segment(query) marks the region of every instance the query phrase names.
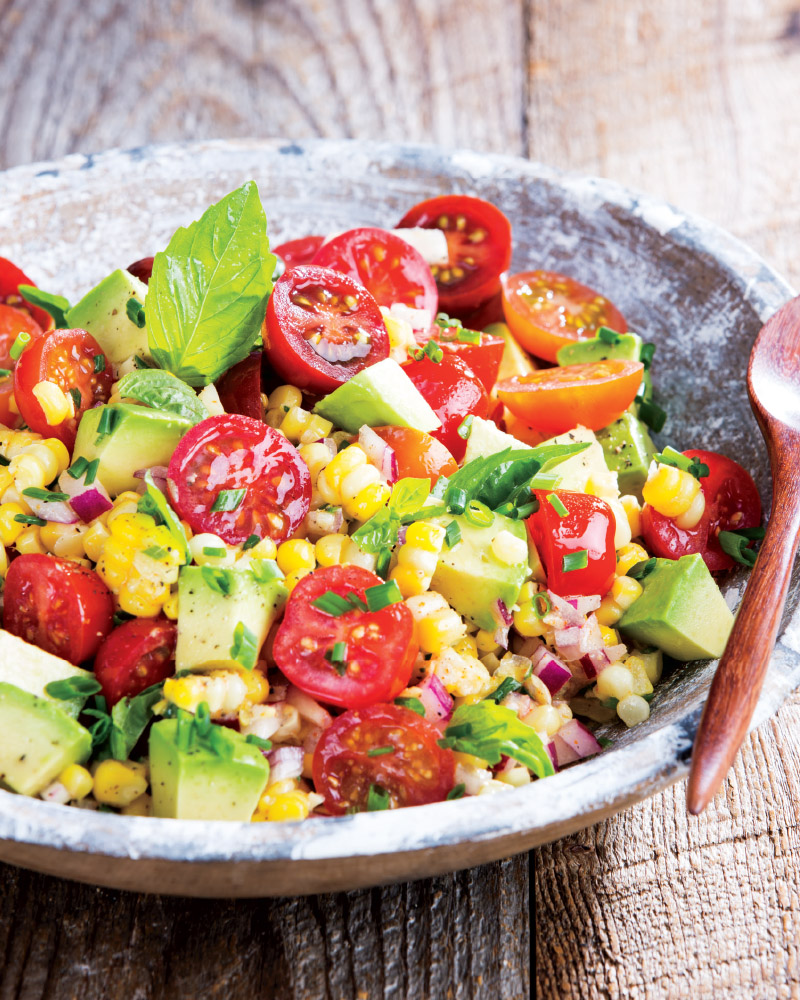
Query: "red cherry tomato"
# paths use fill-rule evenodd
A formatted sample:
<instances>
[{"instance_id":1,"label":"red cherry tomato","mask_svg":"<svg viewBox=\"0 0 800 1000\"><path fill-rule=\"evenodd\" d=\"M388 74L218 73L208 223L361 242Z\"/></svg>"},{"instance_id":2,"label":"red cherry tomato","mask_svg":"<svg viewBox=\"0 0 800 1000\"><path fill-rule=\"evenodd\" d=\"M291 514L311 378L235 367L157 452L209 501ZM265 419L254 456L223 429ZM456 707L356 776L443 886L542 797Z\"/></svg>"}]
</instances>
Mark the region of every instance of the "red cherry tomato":
<instances>
[{"instance_id":1,"label":"red cherry tomato","mask_svg":"<svg viewBox=\"0 0 800 1000\"><path fill-rule=\"evenodd\" d=\"M56 330L34 341L25 349L16 366L14 380L14 390L17 406L25 422L35 431L47 437L57 437L71 449L74 443L80 417L89 408L108 400L114 381L113 371L96 340L84 329ZM72 390L75 407L75 416L55 425L48 424L45 413L32 390L40 382L45 380L56 383L66 394ZM97 372L95 358L102 357L102 370Z\"/></svg>"},{"instance_id":2,"label":"red cherry tomato","mask_svg":"<svg viewBox=\"0 0 800 1000\"><path fill-rule=\"evenodd\" d=\"M228 370L215 384L223 407L227 413L239 413L259 421L262 419L261 392L261 372L263 353L259 351L251 354Z\"/></svg>"},{"instance_id":3,"label":"red cherry tomato","mask_svg":"<svg viewBox=\"0 0 800 1000\"><path fill-rule=\"evenodd\" d=\"M137 618L123 623L112 631L103 642L97 653L94 670L109 708L125 697L133 697L153 685L174 674L174 654L177 637L177 628L174 623L164 619Z\"/></svg>"},{"instance_id":4,"label":"red cherry tomato","mask_svg":"<svg viewBox=\"0 0 800 1000\"><path fill-rule=\"evenodd\" d=\"M449 259L447 265L431 267L438 288L440 308L449 313L475 309L495 294L499 287L499 276L509 265L511 257L511 227L508 219L499 209L482 199L461 195L446 195L426 200L413 207L398 224L398 228L437 228L443 231L447 240Z\"/></svg>"},{"instance_id":5,"label":"red cherry tomato","mask_svg":"<svg viewBox=\"0 0 800 1000\"><path fill-rule=\"evenodd\" d=\"M533 490L534 495L539 504L538 510L527 519L527 526L545 570L548 588L560 596L606 594L615 578L616 556L614 547L615 519L612 510L606 502L592 495L560 490L555 491ZM564 557L586 551L588 561L585 568L564 570ZM559 500L567 510L566 515L559 513ZM553 503L546 498L554 494L557 499Z\"/></svg>"},{"instance_id":6,"label":"red cherry tomato","mask_svg":"<svg viewBox=\"0 0 800 1000\"><path fill-rule=\"evenodd\" d=\"M0 378L0 422L6 426L15 428L20 426L22 422L20 415L11 409L11 401L14 390L13 370L16 363L11 356L11 348L19 334L23 332L28 333L32 339L39 339L43 334L43 330L30 314L12 306L0 304L0 368L8 370L12 373Z\"/></svg>"},{"instance_id":7,"label":"red cherry tomato","mask_svg":"<svg viewBox=\"0 0 800 1000\"><path fill-rule=\"evenodd\" d=\"M308 512L311 496L311 481L307 465L284 436L266 424L238 414L223 414L205 419L190 430L181 440L173 455L168 468L168 487L171 499L180 516L186 519L195 533L212 532L231 544L241 543L254 534L281 542L293 534ZM221 492L243 490L241 497L230 493L221 497ZM211 510L215 504L223 509Z\"/></svg>"},{"instance_id":8,"label":"red cherry tomato","mask_svg":"<svg viewBox=\"0 0 800 1000\"><path fill-rule=\"evenodd\" d=\"M485 333L479 333L480 339L477 343L458 339L460 328L453 327L444 329L435 324L428 333L420 333L416 335L418 343L423 347L431 339L435 340L445 352L454 354L461 358L478 377L488 393L492 391L498 376L504 349L504 340L500 337Z\"/></svg>"},{"instance_id":9,"label":"red cherry tomato","mask_svg":"<svg viewBox=\"0 0 800 1000\"><path fill-rule=\"evenodd\" d=\"M312 235L288 241L276 247L272 248L272 252L282 259L287 269L300 265L310 264L326 237L319 235Z\"/></svg>"},{"instance_id":10,"label":"red cherry tomato","mask_svg":"<svg viewBox=\"0 0 800 1000\"><path fill-rule=\"evenodd\" d=\"M497 323L505 323L502 298L502 291L499 287L494 295L473 310L461 311L459 317L467 329L484 330L491 325Z\"/></svg>"},{"instance_id":11,"label":"red cherry tomato","mask_svg":"<svg viewBox=\"0 0 800 1000\"><path fill-rule=\"evenodd\" d=\"M398 478L429 478L433 487L440 476L448 477L457 471L458 466L454 458L443 444L431 435L413 428L396 426L375 426L374 431L394 450L398 465Z\"/></svg>"},{"instance_id":12,"label":"red cherry tomato","mask_svg":"<svg viewBox=\"0 0 800 1000\"><path fill-rule=\"evenodd\" d=\"M699 479L706 504L704 514L697 526L691 529L678 528L673 519L660 514L647 504L642 513L643 534L648 550L658 557L677 559L686 554L700 553L711 571L721 571L733 568L736 562L723 551L718 540L719 532L760 526L762 513L758 490L750 474L732 459L715 452L694 449L683 452L685 456L698 459L709 467L709 476Z\"/></svg>"},{"instance_id":13,"label":"red cherry tomato","mask_svg":"<svg viewBox=\"0 0 800 1000\"><path fill-rule=\"evenodd\" d=\"M313 263L348 275L365 286L380 306L390 307L396 303L427 311L431 321L436 317L438 301L436 284L428 264L416 249L391 232L376 228L361 227L342 233L323 245L315 255Z\"/></svg>"},{"instance_id":14,"label":"red cherry tomato","mask_svg":"<svg viewBox=\"0 0 800 1000\"><path fill-rule=\"evenodd\" d=\"M114 606L111 593L98 575L93 571L76 563L42 554L22 554L11 562L6 577L4 595L3 623L6 630L47 651L77 664L94 656L102 641L112 631Z\"/></svg>"},{"instance_id":15,"label":"red cherry tomato","mask_svg":"<svg viewBox=\"0 0 800 1000\"><path fill-rule=\"evenodd\" d=\"M152 274L152 270L154 261L154 257L150 256L141 259L134 262L127 267L127 271L144 283L148 285Z\"/></svg>"},{"instance_id":16,"label":"red cherry tomato","mask_svg":"<svg viewBox=\"0 0 800 1000\"><path fill-rule=\"evenodd\" d=\"M466 448L466 439L458 435L458 429L466 416L470 414L483 418L487 417L489 409L488 396L480 380L461 358L453 354L445 354L438 364L427 357L405 364L403 368L416 387L436 413L443 426L430 433L443 444L458 462L463 458Z\"/></svg>"},{"instance_id":17,"label":"red cherry tomato","mask_svg":"<svg viewBox=\"0 0 800 1000\"><path fill-rule=\"evenodd\" d=\"M439 729L409 709L391 704L378 704L370 707L351 710L341 715L322 733L314 754L312 770L316 791L325 797L325 806L332 814L342 814L352 810L367 811L371 785L375 785L390 796L389 808L420 805L444 800L453 787L455 778L455 764L452 752L438 746ZM370 757L370 751L391 746L392 751Z\"/></svg>"},{"instance_id":18,"label":"red cherry tomato","mask_svg":"<svg viewBox=\"0 0 800 1000\"><path fill-rule=\"evenodd\" d=\"M44 310L28 303L18 292L19 285L35 285L23 271L6 258L0 257L0 303L12 306L30 315L43 331L54 329L54 323L52 317Z\"/></svg>"},{"instance_id":19,"label":"red cherry tomato","mask_svg":"<svg viewBox=\"0 0 800 1000\"><path fill-rule=\"evenodd\" d=\"M297 266L286 272L275 285L268 304L264 348L269 361L279 374L301 389L321 393L330 392L362 369L388 357L389 351L388 335L378 306L371 294L358 282L347 276L328 269L315 266Z\"/></svg>"},{"instance_id":20,"label":"red cherry tomato","mask_svg":"<svg viewBox=\"0 0 800 1000\"><path fill-rule=\"evenodd\" d=\"M326 703L351 708L361 707L392 699L407 686L418 650L411 612L403 602L396 603L374 612L355 610L339 616L328 614L312 604L328 591L344 598L353 593L364 602L364 590L384 583L380 577L364 568L353 565L322 567L300 580L291 595L273 645L273 658L285 676L300 689ZM329 658L337 641L346 645L346 662L333 664Z\"/></svg>"}]
</instances>

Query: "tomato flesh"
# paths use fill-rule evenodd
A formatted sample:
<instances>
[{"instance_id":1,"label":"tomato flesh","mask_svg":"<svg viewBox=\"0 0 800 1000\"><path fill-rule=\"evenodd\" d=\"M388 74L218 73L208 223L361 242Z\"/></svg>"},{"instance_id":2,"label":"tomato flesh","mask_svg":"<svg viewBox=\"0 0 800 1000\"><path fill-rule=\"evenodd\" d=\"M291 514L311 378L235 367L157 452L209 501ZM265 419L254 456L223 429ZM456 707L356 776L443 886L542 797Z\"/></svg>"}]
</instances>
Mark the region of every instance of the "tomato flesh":
<instances>
[{"instance_id":1,"label":"tomato flesh","mask_svg":"<svg viewBox=\"0 0 800 1000\"><path fill-rule=\"evenodd\" d=\"M262 385L261 373L263 353L259 351L250 355L229 369L215 384L223 407L227 413L238 413L258 421L262 419L261 391Z\"/></svg>"},{"instance_id":2,"label":"tomato flesh","mask_svg":"<svg viewBox=\"0 0 800 1000\"><path fill-rule=\"evenodd\" d=\"M302 579L293 590L274 641L272 655L284 675L300 689L326 703L348 708L357 708L392 699L407 686L418 650L411 611L401 602L371 613L356 609L339 616L330 615L312 604L329 590L343 598L354 592L363 602L365 589L384 583L380 577L363 567L344 565L318 569ZM346 662L333 664L329 658L338 641L346 645Z\"/></svg>"},{"instance_id":3,"label":"tomato flesh","mask_svg":"<svg viewBox=\"0 0 800 1000\"><path fill-rule=\"evenodd\" d=\"M479 198L461 195L446 195L426 200L413 207L398 224L398 228L436 228L442 230L447 241L449 259L447 265L430 267L439 291L439 308L452 314L475 309L495 294L499 287L499 276L509 265L511 258L511 227L508 218L493 205Z\"/></svg>"},{"instance_id":4,"label":"tomato flesh","mask_svg":"<svg viewBox=\"0 0 800 1000\"><path fill-rule=\"evenodd\" d=\"M687 554L700 553L711 571L718 572L733 568L737 564L721 547L718 538L719 532L760 526L762 515L761 502L756 485L748 472L733 460L716 452L693 449L683 452L686 457L695 458L709 467L709 476L699 479L706 505L701 521L692 530L677 527L674 519L665 516L646 504L642 514L643 536L649 551L658 557L676 559Z\"/></svg>"},{"instance_id":5,"label":"tomato flesh","mask_svg":"<svg viewBox=\"0 0 800 1000\"><path fill-rule=\"evenodd\" d=\"M393 426L374 426L374 431L394 450L398 465L398 478L429 478L433 487L440 476L450 477L458 468L457 462L443 444L431 435L413 428Z\"/></svg>"},{"instance_id":6,"label":"tomato flesh","mask_svg":"<svg viewBox=\"0 0 800 1000\"><path fill-rule=\"evenodd\" d=\"M397 302L410 308L426 310L431 321L436 317L438 298L436 283L426 261L416 249L394 234L383 229L363 227L344 232L321 246L312 263L346 274L366 287L379 305L389 308Z\"/></svg>"},{"instance_id":7,"label":"tomato flesh","mask_svg":"<svg viewBox=\"0 0 800 1000\"><path fill-rule=\"evenodd\" d=\"M174 673L174 654L177 637L177 627L174 623L164 619L137 618L123 623L112 631L103 642L97 653L94 670L108 704L109 708L125 697L133 697L152 685L160 682Z\"/></svg>"},{"instance_id":8,"label":"tomato flesh","mask_svg":"<svg viewBox=\"0 0 800 1000\"><path fill-rule=\"evenodd\" d=\"M504 344L503 338L486 333L480 333L480 341L476 343L457 339L462 328L453 327L444 329L435 324L427 334L419 333L415 336L419 344L424 347L431 338L446 352L454 354L462 359L480 380L487 393L491 393L497 379L503 356Z\"/></svg>"},{"instance_id":9,"label":"tomato flesh","mask_svg":"<svg viewBox=\"0 0 800 1000\"><path fill-rule=\"evenodd\" d=\"M7 573L4 592L3 624L6 630L51 653L78 664L94 656L103 640L113 627L113 599L110 591L95 572L76 563L42 554L23 554L12 560Z\"/></svg>"},{"instance_id":10,"label":"tomato flesh","mask_svg":"<svg viewBox=\"0 0 800 1000\"><path fill-rule=\"evenodd\" d=\"M154 257L150 256L138 260L134 262L127 267L127 271L145 284L148 284L151 277L154 261Z\"/></svg>"},{"instance_id":11,"label":"tomato flesh","mask_svg":"<svg viewBox=\"0 0 800 1000\"><path fill-rule=\"evenodd\" d=\"M267 309L264 350L270 363L282 377L302 389L319 393L330 392L362 369L389 356L389 340L379 307L367 289L350 277L325 268L314 266L297 266L286 272L275 285Z\"/></svg>"},{"instance_id":12,"label":"tomato flesh","mask_svg":"<svg viewBox=\"0 0 800 1000\"><path fill-rule=\"evenodd\" d=\"M455 764L452 752L437 746L441 733L433 724L406 708L390 704L378 704L370 707L351 710L340 716L323 732L315 751L312 770L316 790L324 796L326 809L333 814L367 810L371 785L389 793L389 809L426 804L444 800L455 783ZM370 757L371 750L389 747L393 750Z\"/></svg>"},{"instance_id":13,"label":"tomato flesh","mask_svg":"<svg viewBox=\"0 0 800 1000\"><path fill-rule=\"evenodd\" d=\"M6 258L0 257L0 304L9 305L30 316L42 330L51 330L55 326L52 317L44 310L27 302L19 293L18 289L20 285L35 285L23 271Z\"/></svg>"},{"instance_id":14,"label":"tomato flesh","mask_svg":"<svg viewBox=\"0 0 800 1000\"><path fill-rule=\"evenodd\" d=\"M300 265L310 264L324 241L325 237L321 235L312 235L288 241L273 248L272 252L282 259L287 269Z\"/></svg>"},{"instance_id":15,"label":"tomato flesh","mask_svg":"<svg viewBox=\"0 0 800 1000\"><path fill-rule=\"evenodd\" d=\"M30 314L10 305L0 304L0 368L9 370L11 374L0 377L0 423L9 427L16 428L22 425L22 418L12 407L12 400L14 392L14 381L13 372L16 362L12 359L10 351L18 335L23 332L28 333L32 339L39 339L43 334L42 328Z\"/></svg>"},{"instance_id":16,"label":"tomato flesh","mask_svg":"<svg viewBox=\"0 0 800 1000\"><path fill-rule=\"evenodd\" d=\"M527 520L528 531L545 569L548 589L561 596L606 594L614 581L616 565L614 542L616 522L610 506L600 498L588 494L559 490L554 491L534 490L533 494L540 506ZM564 557L583 551L587 553L587 567L564 570ZM559 513L558 504L547 499L555 494L568 512L563 516Z\"/></svg>"},{"instance_id":17,"label":"tomato flesh","mask_svg":"<svg viewBox=\"0 0 800 1000\"><path fill-rule=\"evenodd\" d=\"M641 383L644 368L643 363L616 359L610 359L593 363L540 369L529 374L510 378L497 383L497 395L515 416L535 429L556 435L581 425L596 431L612 423L632 404Z\"/></svg>"},{"instance_id":18,"label":"tomato flesh","mask_svg":"<svg viewBox=\"0 0 800 1000\"><path fill-rule=\"evenodd\" d=\"M173 455L168 468L168 487L171 499L179 515L187 520L194 532L212 532L231 544L241 543L254 534L281 542L294 533L308 512L311 496L311 481L307 465L284 436L266 424L238 414L224 414L207 418L191 429L182 439ZM241 499L230 497L235 509L213 511L212 507L223 502L222 491L245 490Z\"/></svg>"},{"instance_id":19,"label":"tomato flesh","mask_svg":"<svg viewBox=\"0 0 800 1000\"><path fill-rule=\"evenodd\" d=\"M556 272L537 270L503 277L503 307L507 323L514 335L526 350L538 357L555 363L558 348L576 341L593 338L600 327L606 326L621 334L627 331L627 323L617 308L604 296L589 287Z\"/></svg>"}]
</instances>

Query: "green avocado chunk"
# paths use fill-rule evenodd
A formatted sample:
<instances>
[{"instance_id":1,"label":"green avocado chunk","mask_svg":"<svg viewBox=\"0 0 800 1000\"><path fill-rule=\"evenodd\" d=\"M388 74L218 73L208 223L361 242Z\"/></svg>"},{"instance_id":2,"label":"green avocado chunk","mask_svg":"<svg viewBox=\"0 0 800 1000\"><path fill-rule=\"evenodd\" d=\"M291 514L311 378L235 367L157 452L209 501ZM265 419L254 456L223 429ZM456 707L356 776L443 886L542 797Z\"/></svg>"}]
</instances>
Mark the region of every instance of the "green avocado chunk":
<instances>
[{"instance_id":1,"label":"green avocado chunk","mask_svg":"<svg viewBox=\"0 0 800 1000\"><path fill-rule=\"evenodd\" d=\"M574 342L560 348L557 352L557 361L559 366L591 363L613 358L614 359L640 361L642 340L639 335L630 332L625 334L616 334L618 340L614 343L609 343L596 336L591 338Z\"/></svg>"},{"instance_id":2,"label":"green avocado chunk","mask_svg":"<svg viewBox=\"0 0 800 1000\"><path fill-rule=\"evenodd\" d=\"M521 562L510 565L498 559L492 549L492 541L504 530L527 544L525 523L495 513L491 526L476 527L463 515L451 516L447 515L434 519L436 523L446 527L452 520L458 524L462 539L451 548L445 547L440 555L430 588L441 593L456 610L480 628L493 631L501 624L494 612L500 599L509 610L516 602L522 585L530 572L527 555Z\"/></svg>"},{"instance_id":3,"label":"green avocado chunk","mask_svg":"<svg viewBox=\"0 0 800 1000\"><path fill-rule=\"evenodd\" d=\"M602 447L607 465L610 470L617 473L620 494L633 494L642 500L642 488L647 478L649 466L655 450L645 425L631 411L626 411L613 423L597 432L596 436Z\"/></svg>"},{"instance_id":4,"label":"green avocado chunk","mask_svg":"<svg viewBox=\"0 0 800 1000\"><path fill-rule=\"evenodd\" d=\"M84 762L89 756L92 742L91 733L59 708L54 702L6 682L0 682L0 758L0 784L18 793L30 796L36 795L45 788L70 764Z\"/></svg>"},{"instance_id":5,"label":"green avocado chunk","mask_svg":"<svg viewBox=\"0 0 800 1000\"><path fill-rule=\"evenodd\" d=\"M252 635L256 651L260 650L272 625L286 602L288 591L280 574L262 583L250 570L186 566L181 569L179 580L179 609L177 627L176 670L202 671L219 668L248 669L232 655L237 643L235 632L240 624Z\"/></svg>"},{"instance_id":6,"label":"green avocado chunk","mask_svg":"<svg viewBox=\"0 0 800 1000\"><path fill-rule=\"evenodd\" d=\"M677 560L657 559L654 569L642 579L643 593L626 611L617 626L624 636L646 646L655 645L674 658L684 661L719 657L723 652L733 624L734 617L701 556L693 553Z\"/></svg>"},{"instance_id":7,"label":"green avocado chunk","mask_svg":"<svg viewBox=\"0 0 800 1000\"><path fill-rule=\"evenodd\" d=\"M438 429L441 423L433 410L399 364L390 357L362 370L317 403L313 410L349 433L356 433L362 425L374 426L391 425L415 428L427 432Z\"/></svg>"},{"instance_id":8,"label":"green avocado chunk","mask_svg":"<svg viewBox=\"0 0 800 1000\"><path fill-rule=\"evenodd\" d=\"M135 298L144 306L147 286L126 270L116 270L106 277L69 310L66 319L70 327L84 329L94 336L107 358L114 364L119 364L134 355L147 359L150 355L146 327L140 328L127 315L127 305L130 299Z\"/></svg>"},{"instance_id":9,"label":"green avocado chunk","mask_svg":"<svg viewBox=\"0 0 800 1000\"><path fill-rule=\"evenodd\" d=\"M45 651L0 628L0 682L11 684L51 702L73 719L77 717L89 695L78 695L69 699L53 699L45 692L45 687L52 682L77 677L94 678L93 674L59 657Z\"/></svg>"},{"instance_id":10,"label":"green avocado chunk","mask_svg":"<svg viewBox=\"0 0 800 1000\"><path fill-rule=\"evenodd\" d=\"M99 458L97 477L113 498L126 490L135 490L141 481L134 476L134 472L157 465L168 465L174 451L183 435L193 426L192 421L173 413L128 403L116 403L91 409L85 412L79 425L72 461L82 456L89 461ZM109 412L109 433L99 434L99 425L104 412Z\"/></svg>"},{"instance_id":11,"label":"green avocado chunk","mask_svg":"<svg viewBox=\"0 0 800 1000\"><path fill-rule=\"evenodd\" d=\"M214 727L220 752L216 752L204 742L191 741L185 750L177 745L178 719L166 719L152 725L149 740L149 755L154 816L165 818L204 820L249 821L269 778L269 765L259 748L247 742L244 736L226 727Z\"/></svg>"}]
</instances>

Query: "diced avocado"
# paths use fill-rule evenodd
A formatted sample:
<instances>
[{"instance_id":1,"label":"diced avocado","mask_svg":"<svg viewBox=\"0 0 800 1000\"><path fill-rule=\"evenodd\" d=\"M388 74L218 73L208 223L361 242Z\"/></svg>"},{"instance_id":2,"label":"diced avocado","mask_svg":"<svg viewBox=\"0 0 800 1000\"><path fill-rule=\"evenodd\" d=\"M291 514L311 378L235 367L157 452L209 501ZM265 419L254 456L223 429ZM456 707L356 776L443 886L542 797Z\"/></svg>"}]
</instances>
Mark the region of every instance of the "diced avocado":
<instances>
[{"instance_id":1,"label":"diced avocado","mask_svg":"<svg viewBox=\"0 0 800 1000\"><path fill-rule=\"evenodd\" d=\"M282 579L276 578L261 583L250 570L214 569L212 574L209 567L184 566L179 576L179 603L176 669L202 671L217 668L246 669L231 653L236 641L234 634L240 622L254 635L257 650L261 648L273 623L286 601L288 591Z\"/></svg>"},{"instance_id":2,"label":"diced avocado","mask_svg":"<svg viewBox=\"0 0 800 1000\"><path fill-rule=\"evenodd\" d=\"M608 469L603 450L594 432L582 426L578 426L572 430L545 441L542 446L558 444L589 443L588 448L558 464L552 471L559 476L558 488L571 491L592 493L605 499L616 499L619 495L616 474Z\"/></svg>"},{"instance_id":3,"label":"diced avocado","mask_svg":"<svg viewBox=\"0 0 800 1000\"><path fill-rule=\"evenodd\" d=\"M49 698L44 689L51 682L77 676L91 678L93 674L35 646L0 628L0 682L8 683L51 702L72 718L76 718L88 696L80 695L74 698L62 700Z\"/></svg>"},{"instance_id":4,"label":"diced avocado","mask_svg":"<svg viewBox=\"0 0 800 1000\"><path fill-rule=\"evenodd\" d=\"M90 461L99 458L97 477L112 497L127 490L135 490L141 481L134 476L135 471L158 465L168 465L174 451L183 435L193 426L191 421L176 414L128 403L117 403L90 409L85 412L79 425L73 455L73 462L81 456ZM97 432L103 412L109 412L110 430L104 435Z\"/></svg>"},{"instance_id":5,"label":"diced avocado","mask_svg":"<svg viewBox=\"0 0 800 1000\"><path fill-rule=\"evenodd\" d=\"M362 370L317 403L313 410L349 433L356 433L363 424L371 426L392 425L410 427L427 432L438 429L441 424L434 411L398 363L390 357Z\"/></svg>"},{"instance_id":6,"label":"diced avocado","mask_svg":"<svg viewBox=\"0 0 800 1000\"><path fill-rule=\"evenodd\" d=\"M186 750L177 745L178 719L166 719L152 725L149 740L150 779L155 817L206 820L249 821L269 778L269 765L259 749L246 741L244 736L222 725L214 732L221 744L221 752L217 753L204 743L192 742Z\"/></svg>"},{"instance_id":7,"label":"diced avocado","mask_svg":"<svg viewBox=\"0 0 800 1000\"><path fill-rule=\"evenodd\" d=\"M31 796L38 794L70 764L84 762L89 756L92 740L90 733L49 699L40 697L10 683L0 682L0 758L0 784L18 793Z\"/></svg>"},{"instance_id":8,"label":"diced avocado","mask_svg":"<svg viewBox=\"0 0 800 1000\"><path fill-rule=\"evenodd\" d=\"M624 334L617 334L618 340L614 343L609 343L596 336L591 338L574 342L561 347L557 353L557 361L559 366L591 363L613 358L623 360L640 361L642 342L641 336L631 332Z\"/></svg>"},{"instance_id":9,"label":"diced avocado","mask_svg":"<svg viewBox=\"0 0 800 1000\"><path fill-rule=\"evenodd\" d=\"M499 429L493 421L478 417L474 417L470 428L464 460L465 464L478 458L488 457L510 448L517 450L530 448L526 444L509 434Z\"/></svg>"},{"instance_id":10,"label":"diced avocado","mask_svg":"<svg viewBox=\"0 0 800 1000\"><path fill-rule=\"evenodd\" d=\"M719 657L723 652L734 621L733 616L701 556L693 553L677 560L657 559L654 569L642 579L643 593L626 611L617 626L624 636L646 646L655 645L672 657L684 661L703 658Z\"/></svg>"},{"instance_id":11,"label":"diced avocado","mask_svg":"<svg viewBox=\"0 0 800 1000\"><path fill-rule=\"evenodd\" d=\"M463 515L438 517L435 522L446 527L453 519L458 523L462 539L452 547L443 549L430 588L441 593L456 610L480 628L494 631L500 625L496 612L498 600L502 600L509 609L516 603L521 586L530 572L528 560L512 565L500 561L492 552L492 540L503 530L527 542L526 528L523 522L495 514L492 524L486 527L478 527L472 524Z\"/></svg>"},{"instance_id":12,"label":"diced avocado","mask_svg":"<svg viewBox=\"0 0 800 1000\"><path fill-rule=\"evenodd\" d=\"M630 411L626 411L613 423L597 432L597 439L602 446L608 468L618 476L619 489L622 494L632 494L642 499L642 488L646 480L649 466L655 450L645 425Z\"/></svg>"},{"instance_id":13,"label":"diced avocado","mask_svg":"<svg viewBox=\"0 0 800 1000\"><path fill-rule=\"evenodd\" d=\"M85 329L95 338L109 360L114 364L118 364L134 355L144 358L150 357L146 327L140 328L128 317L127 304L131 298L135 298L144 306L148 286L127 271L118 269L110 274L68 311L66 319L71 328Z\"/></svg>"},{"instance_id":14,"label":"diced avocado","mask_svg":"<svg viewBox=\"0 0 800 1000\"><path fill-rule=\"evenodd\" d=\"M497 380L500 381L515 376L528 375L537 369L527 352L520 346L505 323L495 323L486 327L484 332L496 336L502 337L505 343Z\"/></svg>"}]
</instances>

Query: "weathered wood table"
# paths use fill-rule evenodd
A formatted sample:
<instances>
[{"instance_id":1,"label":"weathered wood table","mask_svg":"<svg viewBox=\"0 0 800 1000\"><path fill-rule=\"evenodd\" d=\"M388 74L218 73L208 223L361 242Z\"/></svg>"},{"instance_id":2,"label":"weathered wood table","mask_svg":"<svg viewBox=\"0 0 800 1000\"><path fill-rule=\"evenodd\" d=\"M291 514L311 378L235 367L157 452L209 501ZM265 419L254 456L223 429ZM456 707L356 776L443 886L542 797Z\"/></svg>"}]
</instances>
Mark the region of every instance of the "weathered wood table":
<instances>
[{"instance_id":1,"label":"weathered wood table","mask_svg":"<svg viewBox=\"0 0 800 1000\"><path fill-rule=\"evenodd\" d=\"M145 0L0 0L0 167L82 151L171 139L237 135L340 136L430 141L529 156L565 168L611 177L706 215L751 243L800 285L800 11L795 0L675 0L665 5L636 0L574 3L566 0L297 0ZM201 902L95 890L5 867L0 869L0 998L269 998L300 1000L398 998L586 998L770 998L800 996L800 697L749 738L730 781L704 817L687 820L680 786L577 836L519 858L448 877L380 890L285 901ZM535 973L527 956L535 939Z\"/></svg>"}]
</instances>

